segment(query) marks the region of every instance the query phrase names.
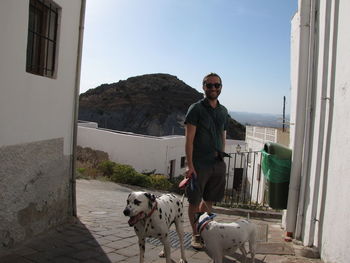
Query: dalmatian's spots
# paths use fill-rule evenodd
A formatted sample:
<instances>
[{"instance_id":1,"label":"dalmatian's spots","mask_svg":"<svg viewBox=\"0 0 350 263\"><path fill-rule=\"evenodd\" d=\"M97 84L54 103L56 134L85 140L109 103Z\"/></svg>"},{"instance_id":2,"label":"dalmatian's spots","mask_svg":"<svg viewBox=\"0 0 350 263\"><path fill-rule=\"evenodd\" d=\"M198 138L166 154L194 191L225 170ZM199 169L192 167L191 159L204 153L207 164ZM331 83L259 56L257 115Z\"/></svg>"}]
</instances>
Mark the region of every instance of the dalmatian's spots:
<instances>
[{"instance_id":1,"label":"dalmatian's spots","mask_svg":"<svg viewBox=\"0 0 350 263\"><path fill-rule=\"evenodd\" d=\"M129 209L130 213L126 216L130 216L129 225L134 227L135 232L139 239L140 252L145 249L144 242L145 242L144 237L154 237L158 238L162 241L165 241L169 236L168 232L171 225L175 223L177 228L183 229L182 225L184 223L182 209L178 210L184 204L174 195L170 194L166 194L156 198L153 194L142 192L134 192L129 195L127 201L126 200L127 206L125 210ZM186 262L183 245L182 243L181 256L183 262ZM183 230L178 233L178 235L183 237ZM170 258L170 255L166 256Z\"/></svg>"},{"instance_id":2,"label":"dalmatian's spots","mask_svg":"<svg viewBox=\"0 0 350 263\"><path fill-rule=\"evenodd\" d=\"M140 201L136 199L135 198L134 203L135 205L139 206L141 203L141 201Z\"/></svg>"},{"instance_id":3,"label":"dalmatian's spots","mask_svg":"<svg viewBox=\"0 0 350 263\"><path fill-rule=\"evenodd\" d=\"M256 228L255 224L248 222L239 221L228 223L220 223L213 220L208 213L204 213L198 217L198 224L203 224L206 220L210 220L201 231L200 235L203 239L207 250L209 255L214 259L218 258L222 258L226 255L230 255L234 253L239 247L244 257L242 262L246 262L246 257L247 253L245 249L245 243L248 242L249 244L251 260L250 262L254 262L256 241ZM220 243L220 246L217 246L218 242Z\"/></svg>"}]
</instances>

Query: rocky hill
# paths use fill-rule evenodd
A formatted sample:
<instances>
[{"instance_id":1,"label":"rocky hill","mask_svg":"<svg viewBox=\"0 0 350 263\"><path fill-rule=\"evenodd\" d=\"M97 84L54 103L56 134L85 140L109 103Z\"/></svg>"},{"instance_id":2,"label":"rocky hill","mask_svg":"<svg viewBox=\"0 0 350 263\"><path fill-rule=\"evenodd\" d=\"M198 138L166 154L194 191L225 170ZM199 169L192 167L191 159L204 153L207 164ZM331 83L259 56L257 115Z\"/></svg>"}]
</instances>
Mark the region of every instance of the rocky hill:
<instances>
[{"instance_id":1,"label":"rocky hill","mask_svg":"<svg viewBox=\"0 0 350 263\"><path fill-rule=\"evenodd\" d=\"M203 98L203 94L192 88L175 76L167 74L149 74L130 78L111 84L103 84L80 95L79 101L79 120L92 121L97 122L99 127L122 131L126 131L140 134L157 136L176 135L184 135L184 127L183 123L188 107L193 103ZM245 127L231 118L227 133L229 139L244 139L245 135Z\"/></svg>"}]
</instances>

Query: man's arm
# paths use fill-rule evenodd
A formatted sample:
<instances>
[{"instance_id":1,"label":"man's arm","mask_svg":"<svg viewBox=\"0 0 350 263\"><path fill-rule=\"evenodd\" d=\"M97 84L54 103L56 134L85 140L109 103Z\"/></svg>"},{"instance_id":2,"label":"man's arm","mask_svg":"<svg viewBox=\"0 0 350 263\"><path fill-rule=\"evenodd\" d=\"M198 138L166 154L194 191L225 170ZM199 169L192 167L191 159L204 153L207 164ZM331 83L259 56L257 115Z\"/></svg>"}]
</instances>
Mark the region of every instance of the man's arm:
<instances>
[{"instance_id":1,"label":"man's arm","mask_svg":"<svg viewBox=\"0 0 350 263\"><path fill-rule=\"evenodd\" d=\"M186 136L185 149L188 168L188 169L186 172L186 176L190 178L193 173L196 174L193 163L193 158L192 160L193 152L193 144L196 131L196 126L195 126L191 124L186 124Z\"/></svg>"}]
</instances>

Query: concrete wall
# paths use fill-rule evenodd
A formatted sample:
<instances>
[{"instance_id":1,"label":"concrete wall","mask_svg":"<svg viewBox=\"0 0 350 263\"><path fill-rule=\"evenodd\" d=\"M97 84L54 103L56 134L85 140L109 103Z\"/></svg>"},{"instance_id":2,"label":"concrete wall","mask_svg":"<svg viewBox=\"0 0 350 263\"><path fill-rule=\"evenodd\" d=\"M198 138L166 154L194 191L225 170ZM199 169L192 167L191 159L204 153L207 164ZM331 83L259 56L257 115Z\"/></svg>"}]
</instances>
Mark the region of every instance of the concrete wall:
<instances>
[{"instance_id":1,"label":"concrete wall","mask_svg":"<svg viewBox=\"0 0 350 263\"><path fill-rule=\"evenodd\" d=\"M0 147L0 217L0 238L1 242L0 252L5 249L14 247L19 242L28 239L45 230L63 223L72 212L71 197L71 191L69 183L70 175L71 161L70 157L63 154L63 139L61 138L9 146Z\"/></svg>"},{"instance_id":2,"label":"concrete wall","mask_svg":"<svg viewBox=\"0 0 350 263\"><path fill-rule=\"evenodd\" d=\"M313 48L312 69L308 78L314 81L306 89L310 89L307 108L304 116L310 116L310 125L304 127L311 127L307 131L310 147L306 143L303 150L308 153L308 157L302 165L304 167L302 175L306 178L301 181L299 205L299 215L297 224L301 229L301 235L304 245L312 245L318 248L324 262L341 263L350 262L350 245L347 239L350 232L350 225L349 221L350 213L347 202L350 197L350 179L348 175L350 168L349 158L350 154L350 124L349 120L350 114L348 109L350 101L350 32L349 23L350 1L331 1L321 0L316 2L316 7L319 23L315 23L316 30L311 27L312 37L316 43L309 43ZM292 90L301 92L297 84L298 76L294 73L299 69L295 64L292 68ZM293 20L292 37L299 34L297 18L304 14L300 12ZM293 45L292 62L299 59L294 57L299 55L299 50L297 45ZM297 138L292 132L292 140L303 140L303 138ZM292 105L292 112L295 112L297 100Z\"/></svg>"},{"instance_id":3,"label":"concrete wall","mask_svg":"<svg viewBox=\"0 0 350 263\"><path fill-rule=\"evenodd\" d=\"M79 24L81 1L59 0L54 1L61 7L61 15L57 51L57 78L50 78L34 75L26 72L26 56L29 8L29 0L14 1L10 0L1 0L0 5L0 33L1 37L0 54L0 84L1 88L0 105L0 121L1 125L0 140L0 238L0 252L4 249L15 246L16 244L66 220L72 213L70 177L71 173L72 142L74 107L74 89L75 85Z\"/></svg>"}]
</instances>

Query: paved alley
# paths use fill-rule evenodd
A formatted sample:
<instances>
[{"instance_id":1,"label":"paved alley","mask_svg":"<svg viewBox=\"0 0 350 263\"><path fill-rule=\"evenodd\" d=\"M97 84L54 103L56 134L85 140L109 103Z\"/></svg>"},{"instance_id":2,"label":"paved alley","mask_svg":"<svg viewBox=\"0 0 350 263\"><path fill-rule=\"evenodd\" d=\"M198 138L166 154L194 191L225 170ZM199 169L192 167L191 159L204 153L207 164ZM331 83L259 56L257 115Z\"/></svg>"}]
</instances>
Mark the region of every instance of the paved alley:
<instances>
[{"instance_id":1,"label":"paved alley","mask_svg":"<svg viewBox=\"0 0 350 263\"><path fill-rule=\"evenodd\" d=\"M0 263L54 262L67 263L84 262L89 263L108 262L133 263L139 262L139 250L134 229L127 224L128 219L122 213L126 203L126 198L132 189L110 182L105 182L93 180L77 180L77 199L78 219L74 222L55 229L44 235L40 236L0 257ZM283 241L283 232L280 227L279 220L273 219L264 219L258 220L252 219L258 226L259 231L258 238L259 242L257 250L256 263L285 262L297 263L310 262L320 263L320 260L301 257L297 246ZM196 251L190 247L190 226L186 212L184 225L185 235L186 256L189 263L208 263L212 261L204 251ZM146 243L145 262L151 262L156 263L165 262L165 259L157 257L162 248L161 243L153 239L148 239ZM180 253L175 236L172 243L172 259L178 263ZM231 222L236 220L240 217L218 213L216 220L223 222ZM241 255L237 252L233 257L227 257L224 263L235 262L240 262ZM170 233L175 233L173 225Z\"/></svg>"}]
</instances>

